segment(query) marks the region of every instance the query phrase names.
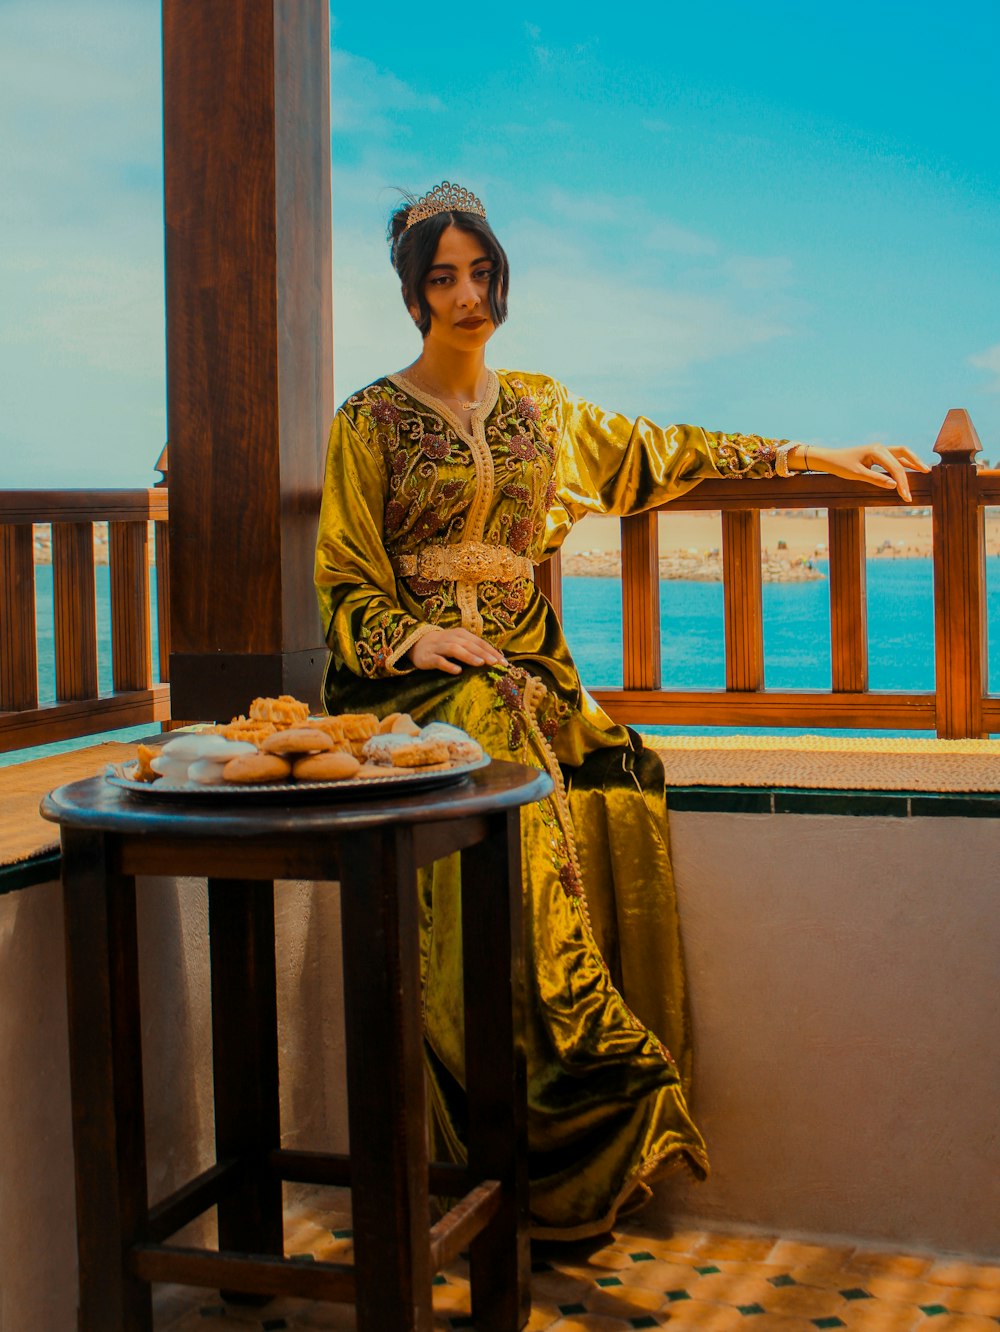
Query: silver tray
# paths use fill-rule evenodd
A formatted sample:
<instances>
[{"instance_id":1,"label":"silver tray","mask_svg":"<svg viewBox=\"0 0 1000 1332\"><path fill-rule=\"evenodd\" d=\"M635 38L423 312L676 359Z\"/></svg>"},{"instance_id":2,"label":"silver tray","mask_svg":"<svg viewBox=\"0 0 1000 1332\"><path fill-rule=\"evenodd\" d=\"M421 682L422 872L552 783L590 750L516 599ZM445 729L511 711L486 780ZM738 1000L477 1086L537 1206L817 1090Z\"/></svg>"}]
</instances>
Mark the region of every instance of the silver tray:
<instances>
[{"instance_id":1,"label":"silver tray","mask_svg":"<svg viewBox=\"0 0 1000 1332\"><path fill-rule=\"evenodd\" d=\"M109 765L104 776L109 784L132 794L160 799L189 798L239 799L250 796L299 796L312 793L330 796L357 796L369 792L376 794L414 789L424 789L453 782L490 764L490 756L485 755L472 762L457 763L450 768L433 770L386 768L385 774L323 782L315 781L276 782L258 784L230 783L207 785L194 782L171 783L161 780L154 783L131 781L128 774L136 772L138 760Z\"/></svg>"}]
</instances>

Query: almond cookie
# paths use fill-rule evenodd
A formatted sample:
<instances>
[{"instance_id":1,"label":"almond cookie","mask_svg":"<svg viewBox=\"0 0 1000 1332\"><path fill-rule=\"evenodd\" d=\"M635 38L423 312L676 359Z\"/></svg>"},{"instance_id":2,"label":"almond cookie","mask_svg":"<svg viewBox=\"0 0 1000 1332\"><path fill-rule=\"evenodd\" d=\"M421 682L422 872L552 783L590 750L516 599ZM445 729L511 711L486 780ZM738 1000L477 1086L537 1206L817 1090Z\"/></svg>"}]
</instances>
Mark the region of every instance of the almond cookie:
<instances>
[{"instance_id":1,"label":"almond cookie","mask_svg":"<svg viewBox=\"0 0 1000 1332\"><path fill-rule=\"evenodd\" d=\"M361 766L358 759L352 755L340 752L327 752L298 758L294 763L292 772L294 780L309 781L337 781L356 776Z\"/></svg>"},{"instance_id":2,"label":"almond cookie","mask_svg":"<svg viewBox=\"0 0 1000 1332\"><path fill-rule=\"evenodd\" d=\"M223 769L223 779L227 782L246 784L266 783L287 780L291 773L291 764L285 759L277 755L256 753L228 760Z\"/></svg>"},{"instance_id":3,"label":"almond cookie","mask_svg":"<svg viewBox=\"0 0 1000 1332\"><path fill-rule=\"evenodd\" d=\"M261 743L260 748L263 753L286 755L302 755L334 750L336 746L331 737L317 728L295 727L285 730L280 730L268 737Z\"/></svg>"},{"instance_id":4,"label":"almond cookie","mask_svg":"<svg viewBox=\"0 0 1000 1332\"><path fill-rule=\"evenodd\" d=\"M441 765L448 766L449 761L448 746L442 742L415 740L405 744L395 746L390 750L392 766L404 768L423 767L430 765Z\"/></svg>"},{"instance_id":5,"label":"almond cookie","mask_svg":"<svg viewBox=\"0 0 1000 1332\"><path fill-rule=\"evenodd\" d=\"M309 706L290 695L281 695L276 698L260 697L254 699L249 710L250 720L264 720L274 722L279 729L302 725L309 715Z\"/></svg>"}]
</instances>

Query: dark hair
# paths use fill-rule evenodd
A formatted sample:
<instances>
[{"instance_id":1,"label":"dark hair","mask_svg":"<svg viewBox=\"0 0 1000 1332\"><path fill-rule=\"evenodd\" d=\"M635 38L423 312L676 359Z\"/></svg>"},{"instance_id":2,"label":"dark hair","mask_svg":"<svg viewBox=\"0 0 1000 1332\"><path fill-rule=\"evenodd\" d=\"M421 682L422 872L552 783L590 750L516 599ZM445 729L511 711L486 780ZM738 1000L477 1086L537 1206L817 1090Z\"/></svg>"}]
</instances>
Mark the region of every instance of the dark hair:
<instances>
[{"instance_id":1,"label":"dark hair","mask_svg":"<svg viewBox=\"0 0 1000 1332\"><path fill-rule=\"evenodd\" d=\"M403 299L407 307L418 306L417 326L424 337L430 330L431 312L424 291L425 280L433 264L442 233L451 225L480 239L493 266L488 293L490 313L493 323L498 326L506 320L509 279L509 267L506 254L486 220L473 213L461 211L445 211L428 217L406 229L409 212L416 200L406 195L406 202L394 211L389 221L388 236L391 248L391 262L400 279Z\"/></svg>"}]
</instances>

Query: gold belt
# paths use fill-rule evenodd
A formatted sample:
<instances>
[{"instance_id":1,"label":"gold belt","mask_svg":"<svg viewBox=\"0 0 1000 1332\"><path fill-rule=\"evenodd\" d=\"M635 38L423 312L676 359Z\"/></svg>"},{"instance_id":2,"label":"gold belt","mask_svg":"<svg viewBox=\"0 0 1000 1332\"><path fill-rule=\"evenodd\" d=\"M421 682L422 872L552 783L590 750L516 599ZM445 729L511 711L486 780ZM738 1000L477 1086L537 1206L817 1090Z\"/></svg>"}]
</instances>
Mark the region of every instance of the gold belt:
<instances>
[{"instance_id":1,"label":"gold belt","mask_svg":"<svg viewBox=\"0 0 1000 1332\"><path fill-rule=\"evenodd\" d=\"M518 555L506 546L496 546L474 541L455 544L441 544L424 546L419 552L395 557L392 561L396 573L404 577L419 577L434 581L451 580L473 583L492 582L509 582L519 578L532 578L534 566L528 558Z\"/></svg>"}]
</instances>

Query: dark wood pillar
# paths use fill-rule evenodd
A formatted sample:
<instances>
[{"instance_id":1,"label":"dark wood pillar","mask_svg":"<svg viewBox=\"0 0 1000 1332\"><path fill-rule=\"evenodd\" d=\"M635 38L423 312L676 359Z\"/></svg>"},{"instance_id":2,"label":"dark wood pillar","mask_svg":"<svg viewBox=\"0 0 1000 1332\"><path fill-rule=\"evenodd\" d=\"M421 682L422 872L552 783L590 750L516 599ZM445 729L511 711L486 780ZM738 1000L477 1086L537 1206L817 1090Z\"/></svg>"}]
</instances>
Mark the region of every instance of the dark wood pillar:
<instances>
[{"instance_id":1,"label":"dark wood pillar","mask_svg":"<svg viewBox=\"0 0 1000 1332\"><path fill-rule=\"evenodd\" d=\"M316 704L326 653L313 593L312 570L325 441L333 411L328 0L163 0L168 425L170 445L170 670L173 716L191 720L229 717L246 708L254 695L289 692Z\"/></svg>"}]
</instances>

